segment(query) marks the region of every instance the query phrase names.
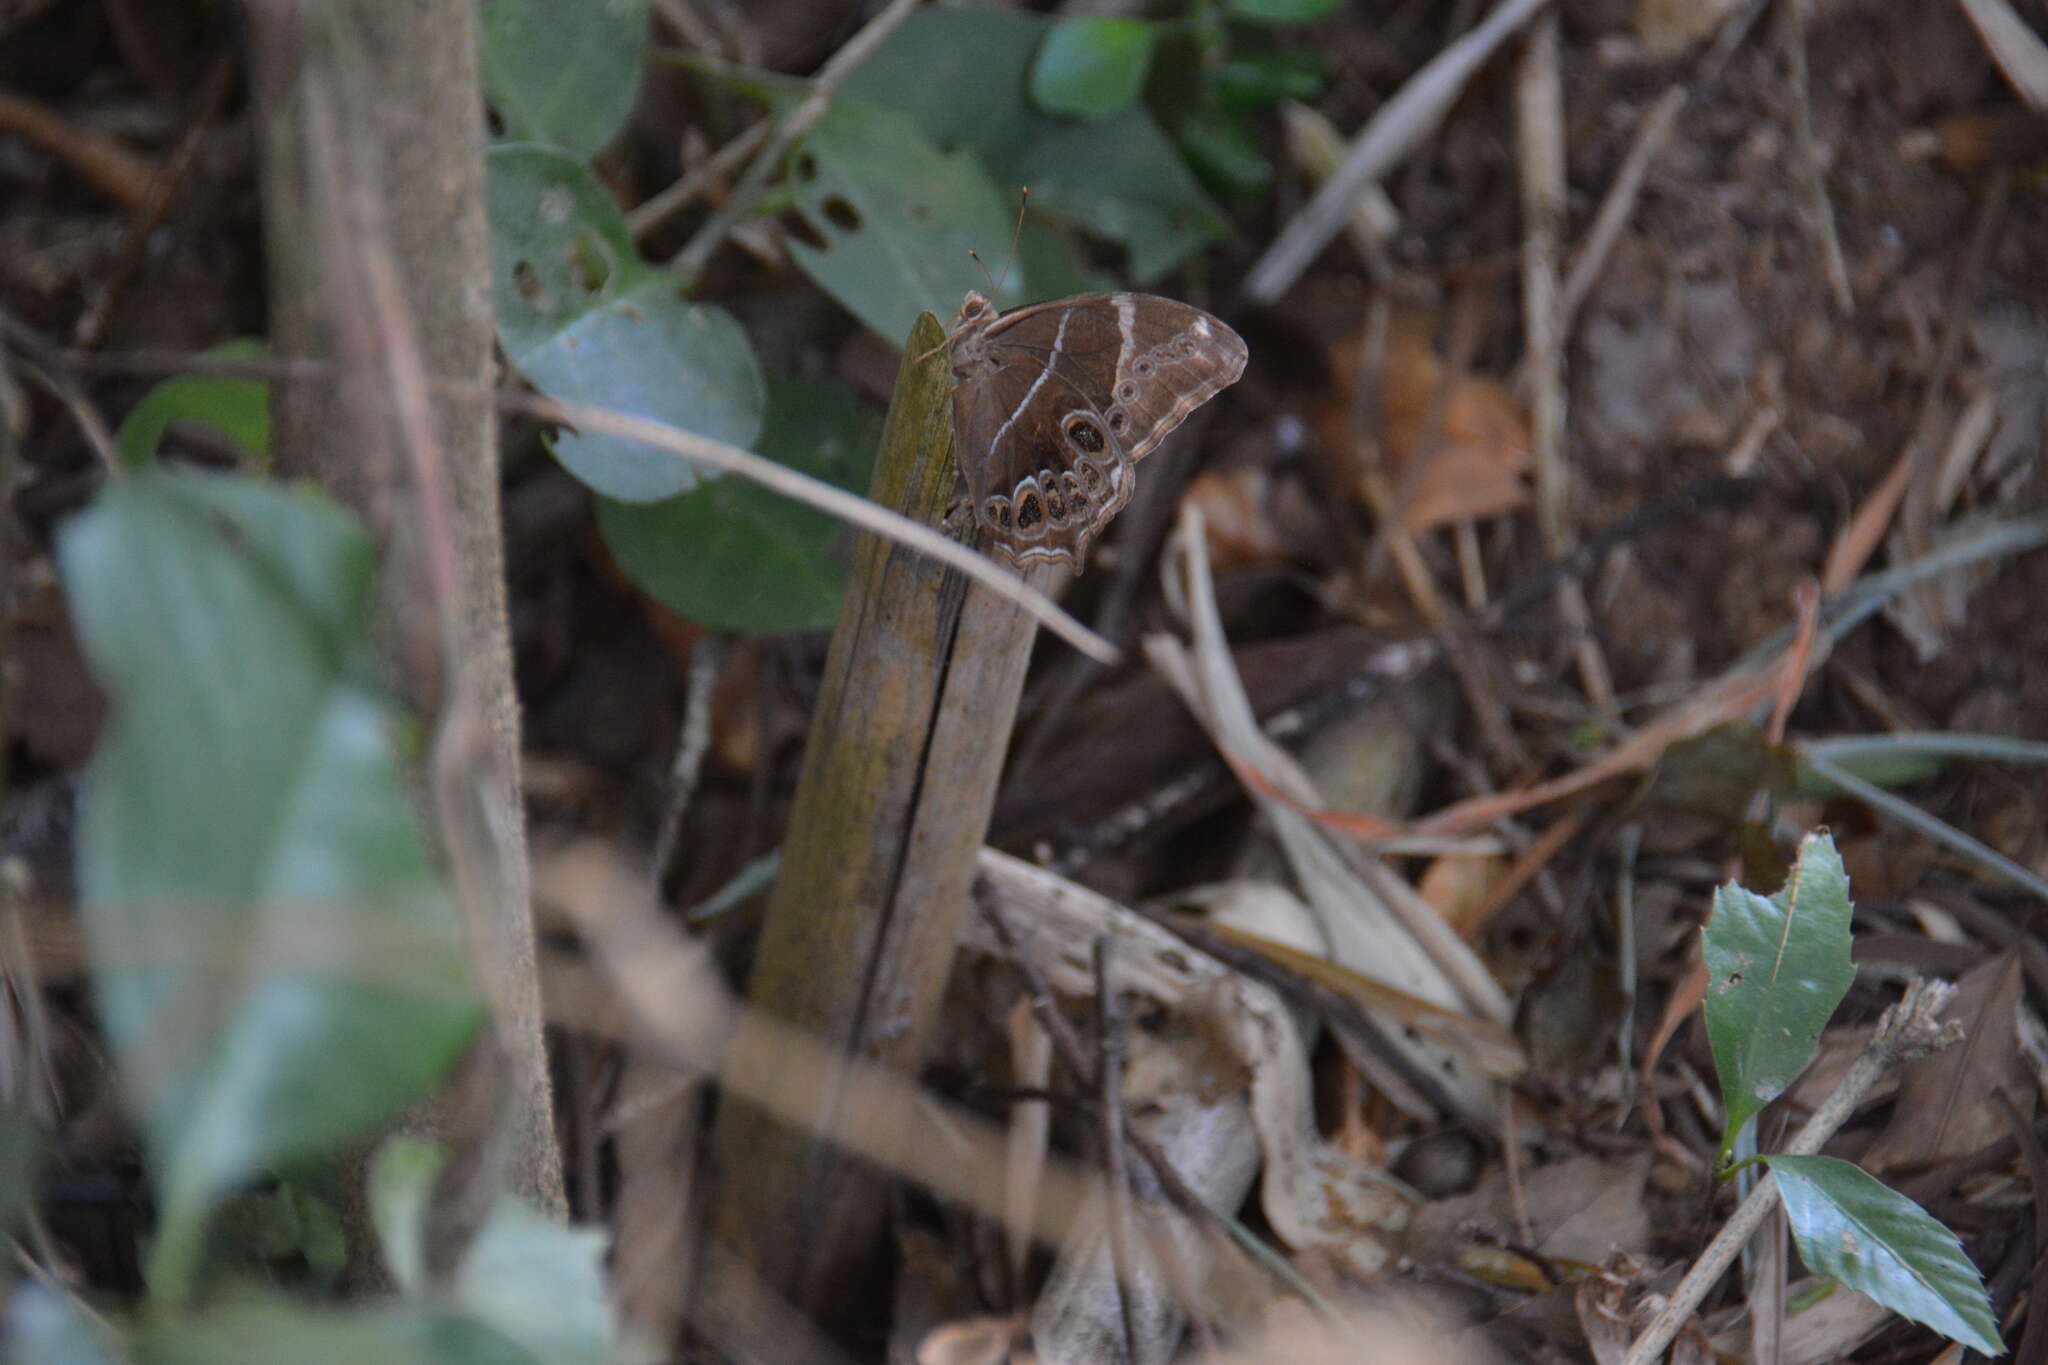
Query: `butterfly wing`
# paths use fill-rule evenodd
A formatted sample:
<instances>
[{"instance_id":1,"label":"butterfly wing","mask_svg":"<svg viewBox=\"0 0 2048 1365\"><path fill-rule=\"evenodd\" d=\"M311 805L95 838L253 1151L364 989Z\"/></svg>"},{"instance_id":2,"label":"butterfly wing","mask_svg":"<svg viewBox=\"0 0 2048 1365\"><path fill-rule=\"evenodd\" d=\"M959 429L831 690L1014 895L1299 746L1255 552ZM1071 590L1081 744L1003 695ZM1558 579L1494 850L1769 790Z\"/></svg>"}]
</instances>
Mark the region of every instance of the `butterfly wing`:
<instances>
[{"instance_id":1,"label":"butterfly wing","mask_svg":"<svg viewBox=\"0 0 2048 1365\"><path fill-rule=\"evenodd\" d=\"M1030 306L971 325L955 340L955 421L962 462L979 520L1006 543L1018 562L1064 560L1079 564L1089 542L1129 500L1134 484L1129 464L1148 453L1197 407L1242 375L1247 351L1235 332L1202 310L1154 296L1123 293L1087 296Z\"/></svg>"}]
</instances>

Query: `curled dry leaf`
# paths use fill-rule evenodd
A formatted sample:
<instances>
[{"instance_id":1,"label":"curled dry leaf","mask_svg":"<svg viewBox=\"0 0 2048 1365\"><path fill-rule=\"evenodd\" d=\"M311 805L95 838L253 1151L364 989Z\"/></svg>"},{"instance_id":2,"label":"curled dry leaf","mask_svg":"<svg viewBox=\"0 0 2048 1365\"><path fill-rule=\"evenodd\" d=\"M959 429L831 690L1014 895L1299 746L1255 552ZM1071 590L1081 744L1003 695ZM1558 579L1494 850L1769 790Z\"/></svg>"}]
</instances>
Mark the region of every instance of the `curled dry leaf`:
<instances>
[{"instance_id":1,"label":"curled dry leaf","mask_svg":"<svg viewBox=\"0 0 2048 1365\"><path fill-rule=\"evenodd\" d=\"M1028 903L1034 932L1024 946L1058 991L1075 996L1093 993L1092 946L1105 932L1117 935L1111 967L1117 991L1143 996L1191 1019L1249 1079L1249 1103L1262 1149L1261 1206L1273 1230L1292 1248L1325 1247L1339 1254L1353 1271L1370 1276L1385 1267L1391 1254L1385 1236L1404 1228L1412 1211L1409 1199L1388 1176L1352 1161L1324 1140L1316 1130L1306 1050L1286 1005L1274 991L1239 976L1162 928L1115 903L999 853L985 849L981 864L984 881L999 893ZM978 917L965 928L964 945L986 953L998 951L993 936Z\"/></svg>"},{"instance_id":2,"label":"curled dry leaf","mask_svg":"<svg viewBox=\"0 0 2048 1365\"><path fill-rule=\"evenodd\" d=\"M1385 460L1384 473L1401 509L1401 524L1410 534L1457 522L1483 519L1519 509L1529 501L1523 481L1531 466L1532 439L1521 407L1504 385L1480 375L1453 376L1431 343L1425 317L1402 312L1388 333L1379 380L1382 427L1377 433ZM1362 330L1337 343L1329 355L1334 378L1330 396L1316 406L1313 416L1320 445L1336 463L1344 486L1356 488L1366 472L1364 454L1354 436L1355 388L1368 339ZM1432 439L1433 412L1446 382L1452 387L1442 401L1441 431Z\"/></svg>"}]
</instances>

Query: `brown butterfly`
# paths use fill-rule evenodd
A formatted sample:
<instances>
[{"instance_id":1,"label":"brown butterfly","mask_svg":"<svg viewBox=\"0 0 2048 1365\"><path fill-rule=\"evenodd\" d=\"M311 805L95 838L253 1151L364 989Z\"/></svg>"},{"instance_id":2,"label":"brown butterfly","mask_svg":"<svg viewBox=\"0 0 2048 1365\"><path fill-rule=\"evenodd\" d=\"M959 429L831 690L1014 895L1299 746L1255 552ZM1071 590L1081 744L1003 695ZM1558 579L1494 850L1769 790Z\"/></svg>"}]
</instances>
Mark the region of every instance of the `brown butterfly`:
<instances>
[{"instance_id":1,"label":"brown butterfly","mask_svg":"<svg viewBox=\"0 0 2048 1365\"><path fill-rule=\"evenodd\" d=\"M1130 293L1086 295L997 312L984 295L970 291L961 305L949 343L950 366L958 381L952 398L956 449L976 520L1019 566L1064 561L1080 568L1089 544L1133 495L1133 463L1150 452L1195 409L1242 376L1248 349L1236 332L1205 311L1158 296Z\"/></svg>"}]
</instances>

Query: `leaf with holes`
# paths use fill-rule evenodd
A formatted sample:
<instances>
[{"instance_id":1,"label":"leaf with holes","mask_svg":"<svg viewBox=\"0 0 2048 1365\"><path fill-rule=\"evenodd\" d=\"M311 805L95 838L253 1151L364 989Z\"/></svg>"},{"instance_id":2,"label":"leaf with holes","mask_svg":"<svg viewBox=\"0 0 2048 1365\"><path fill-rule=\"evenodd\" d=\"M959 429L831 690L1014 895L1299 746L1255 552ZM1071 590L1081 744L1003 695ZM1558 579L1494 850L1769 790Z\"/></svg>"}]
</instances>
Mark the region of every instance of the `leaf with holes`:
<instances>
[{"instance_id":1,"label":"leaf with holes","mask_svg":"<svg viewBox=\"0 0 2048 1365\"><path fill-rule=\"evenodd\" d=\"M765 382L743 331L724 310L683 300L674 277L640 262L618 207L583 166L555 148L522 145L496 148L488 156L499 337L513 363L536 388L550 397L600 406L646 417L736 446L749 446L758 434L765 402ZM564 433L551 442L555 456L579 479L606 497L648 503L686 492L708 477L696 464L640 443L594 434Z\"/></svg>"},{"instance_id":2,"label":"leaf with holes","mask_svg":"<svg viewBox=\"0 0 2048 1365\"><path fill-rule=\"evenodd\" d=\"M513 139L549 143L583 158L592 157L612 140L630 112L637 95L648 30L644 0L605 0L601 3L563 4L556 0L484 0L480 20L480 66L485 93Z\"/></svg>"},{"instance_id":3,"label":"leaf with holes","mask_svg":"<svg viewBox=\"0 0 2048 1365\"><path fill-rule=\"evenodd\" d=\"M614 558L639 587L675 612L712 629L745 633L778 633L823 629L834 620L845 577L844 529L834 517L743 480L725 478L659 504L629 504L601 498L597 504L598 525ZM880 414L843 386L822 381L771 381L768 417L758 452L789 467L851 489L864 488L880 433Z\"/></svg>"},{"instance_id":4,"label":"leaf with holes","mask_svg":"<svg viewBox=\"0 0 2048 1365\"><path fill-rule=\"evenodd\" d=\"M1772 897L1764 898L1731 882L1717 890L1713 914L1704 931L1703 950L1709 977L1703 1011L1727 1110L1720 1158L1724 1163L1741 1128L1790 1085L1813 1058L1821 1032L1854 978L1850 955L1851 908L1846 875L1830 836L1819 834L1806 837L1785 886Z\"/></svg>"},{"instance_id":5,"label":"leaf with holes","mask_svg":"<svg viewBox=\"0 0 2048 1365\"><path fill-rule=\"evenodd\" d=\"M989 287L969 251L997 249L1010 238L1013 216L973 158L963 153L941 154L903 114L841 96L814 128L793 165L790 186L802 224L789 243L795 262L843 306L886 340L901 341L921 311L950 317L966 291ZM1020 285L1005 293L1005 306L1024 295Z\"/></svg>"},{"instance_id":6,"label":"leaf with holes","mask_svg":"<svg viewBox=\"0 0 2048 1365\"><path fill-rule=\"evenodd\" d=\"M1789 1226L1802 1258L1813 1272L1831 1277L1887 1308L1989 1356L2005 1351L1979 1274L1953 1233L1914 1203L1849 1162L1826 1156L1765 1156L1776 1177Z\"/></svg>"}]
</instances>

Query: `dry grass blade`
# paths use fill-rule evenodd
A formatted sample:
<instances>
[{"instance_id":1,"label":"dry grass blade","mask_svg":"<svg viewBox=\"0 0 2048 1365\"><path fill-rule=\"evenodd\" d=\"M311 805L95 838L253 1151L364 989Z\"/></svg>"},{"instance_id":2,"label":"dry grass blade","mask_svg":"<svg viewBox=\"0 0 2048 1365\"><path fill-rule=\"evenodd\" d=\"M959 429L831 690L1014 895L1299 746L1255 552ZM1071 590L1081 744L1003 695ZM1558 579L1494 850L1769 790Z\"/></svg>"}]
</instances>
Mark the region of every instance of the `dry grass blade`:
<instances>
[{"instance_id":1,"label":"dry grass blade","mask_svg":"<svg viewBox=\"0 0 2048 1365\"><path fill-rule=\"evenodd\" d=\"M2006 0L1961 0L1961 8L1977 30L1991 56L2011 86L2032 109L2048 109L2048 48Z\"/></svg>"},{"instance_id":2,"label":"dry grass blade","mask_svg":"<svg viewBox=\"0 0 2048 1365\"><path fill-rule=\"evenodd\" d=\"M1244 283L1244 295L1257 302L1273 303L1291 287L1311 261L1350 218L1359 189L1391 169L1436 128L1476 70L1543 7L1547 0L1504 0L1489 17L1411 78L1356 136L1344 161L1255 264Z\"/></svg>"},{"instance_id":3,"label":"dry grass blade","mask_svg":"<svg viewBox=\"0 0 2048 1365\"><path fill-rule=\"evenodd\" d=\"M985 557L929 528L839 488L733 446L628 413L518 393L500 395L505 408L536 419L637 441L690 461L735 474L926 555L958 571L1030 613L1040 623L1098 662L1115 664L1122 652L1061 609L1051 598Z\"/></svg>"}]
</instances>

